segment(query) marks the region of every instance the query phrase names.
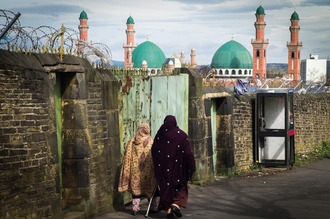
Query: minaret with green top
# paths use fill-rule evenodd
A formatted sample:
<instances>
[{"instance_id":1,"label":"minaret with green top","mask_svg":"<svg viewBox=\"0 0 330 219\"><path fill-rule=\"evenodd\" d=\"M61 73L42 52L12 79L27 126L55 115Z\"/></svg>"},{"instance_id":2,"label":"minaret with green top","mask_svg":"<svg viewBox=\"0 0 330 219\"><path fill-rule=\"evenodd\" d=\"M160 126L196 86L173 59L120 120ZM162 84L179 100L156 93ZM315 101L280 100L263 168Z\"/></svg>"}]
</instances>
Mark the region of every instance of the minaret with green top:
<instances>
[{"instance_id":1,"label":"minaret with green top","mask_svg":"<svg viewBox=\"0 0 330 219\"><path fill-rule=\"evenodd\" d=\"M264 39L264 31L266 24L265 19L264 21L265 13L265 12L262 6L260 5L257 9L255 14L256 18L255 26L256 32L256 39L252 40L251 42L253 49L253 78L256 79L265 79L266 77L266 61L267 55L266 51L269 43L268 39Z\"/></svg>"},{"instance_id":2,"label":"minaret with green top","mask_svg":"<svg viewBox=\"0 0 330 219\"><path fill-rule=\"evenodd\" d=\"M134 20L130 15L126 23L127 27L126 32L127 39L126 44L123 45L124 51L124 67L125 69L129 69L133 68L132 57L132 53L133 51L136 47L137 46L134 41L134 36L135 32L134 25Z\"/></svg>"}]
</instances>

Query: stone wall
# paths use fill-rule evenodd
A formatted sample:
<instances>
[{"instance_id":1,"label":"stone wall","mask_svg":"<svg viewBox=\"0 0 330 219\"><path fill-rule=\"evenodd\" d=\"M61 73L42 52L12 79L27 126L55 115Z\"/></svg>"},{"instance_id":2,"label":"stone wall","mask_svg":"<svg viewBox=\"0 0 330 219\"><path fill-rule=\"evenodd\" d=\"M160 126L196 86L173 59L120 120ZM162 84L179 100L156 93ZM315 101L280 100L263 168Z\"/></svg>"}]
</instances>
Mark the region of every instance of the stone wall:
<instances>
[{"instance_id":1,"label":"stone wall","mask_svg":"<svg viewBox=\"0 0 330 219\"><path fill-rule=\"evenodd\" d=\"M310 153L316 146L320 146L323 141L330 142L330 93L320 93L316 94L300 94L302 95L294 94L294 114L296 134L295 137L295 142L296 152L304 154L305 153Z\"/></svg>"},{"instance_id":2,"label":"stone wall","mask_svg":"<svg viewBox=\"0 0 330 219\"><path fill-rule=\"evenodd\" d=\"M330 93L320 93L318 94L294 94L294 123L296 132L295 137L295 153L306 154L311 153L316 147L321 145L324 142L330 142ZM235 168L239 170L245 169L252 165L253 165L254 141L254 105L255 95L244 95L236 98L233 104L233 127L235 150L234 157L235 155Z\"/></svg>"},{"instance_id":3,"label":"stone wall","mask_svg":"<svg viewBox=\"0 0 330 219\"><path fill-rule=\"evenodd\" d=\"M119 82L109 70L93 69L87 60L69 56L65 56L61 64L56 54L35 54L29 55L0 51L0 171L0 218L63 218L66 211L81 211L85 217L90 217L98 213L112 211L117 207L122 207L119 195L116 191L116 182L120 158L118 111L118 98ZM55 121L60 116L60 125ZM58 144L58 138L63 144Z\"/></svg>"},{"instance_id":4,"label":"stone wall","mask_svg":"<svg viewBox=\"0 0 330 219\"><path fill-rule=\"evenodd\" d=\"M7 66L1 65L0 72L0 171L0 195L1 199L0 218L60 218L60 201L59 172L55 125L54 100L51 96L54 80L51 75L44 74L42 67L35 57L30 57L28 62L22 61L21 63L17 54L2 54L12 58L13 66ZM19 67L26 64L26 68ZM1 60L5 60L2 55Z\"/></svg>"},{"instance_id":5,"label":"stone wall","mask_svg":"<svg viewBox=\"0 0 330 219\"><path fill-rule=\"evenodd\" d=\"M212 155L209 150L210 144L209 128L209 124L206 118L204 105L203 94L202 79L198 72L193 69L182 69L181 72L189 74L189 99L188 132L190 144L195 156L196 166L196 172L194 178L195 183L204 184L211 180L214 172L212 165Z\"/></svg>"},{"instance_id":6,"label":"stone wall","mask_svg":"<svg viewBox=\"0 0 330 219\"><path fill-rule=\"evenodd\" d=\"M239 170L245 169L253 164L253 150L254 128L253 130L254 122L254 116L253 112L254 106L254 95L245 95L234 98L233 105L233 125L232 127L234 135L234 152L235 168Z\"/></svg>"}]
</instances>

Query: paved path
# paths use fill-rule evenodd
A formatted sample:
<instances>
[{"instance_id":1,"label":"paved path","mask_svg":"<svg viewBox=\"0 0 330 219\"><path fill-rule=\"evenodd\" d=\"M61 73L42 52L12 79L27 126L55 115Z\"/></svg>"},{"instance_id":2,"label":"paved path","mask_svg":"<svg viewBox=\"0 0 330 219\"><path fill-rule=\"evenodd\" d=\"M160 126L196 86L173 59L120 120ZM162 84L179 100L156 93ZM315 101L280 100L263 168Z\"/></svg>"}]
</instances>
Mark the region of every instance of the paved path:
<instances>
[{"instance_id":1,"label":"paved path","mask_svg":"<svg viewBox=\"0 0 330 219\"><path fill-rule=\"evenodd\" d=\"M286 219L323 219L330 218L330 159L326 159L308 165L283 172L269 175L251 177L237 177L227 180L221 180L205 187L190 185L189 204L187 209L182 209L183 217L189 219L240 219L263 218ZM145 210L141 210L140 214L136 216L130 215L130 205L126 210L95 217L97 219L144 218ZM149 218L166 218L165 212L161 212L156 214L149 214ZM141 209L147 209L147 203L145 199Z\"/></svg>"}]
</instances>

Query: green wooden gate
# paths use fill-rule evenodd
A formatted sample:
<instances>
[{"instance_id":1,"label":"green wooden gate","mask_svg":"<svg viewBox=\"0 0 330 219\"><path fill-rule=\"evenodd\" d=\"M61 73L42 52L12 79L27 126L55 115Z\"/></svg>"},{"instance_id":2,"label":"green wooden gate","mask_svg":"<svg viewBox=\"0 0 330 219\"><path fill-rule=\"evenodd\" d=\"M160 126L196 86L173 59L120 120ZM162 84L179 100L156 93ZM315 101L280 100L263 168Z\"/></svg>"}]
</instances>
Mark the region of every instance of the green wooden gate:
<instances>
[{"instance_id":1,"label":"green wooden gate","mask_svg":"<svg viewBox=\"0 0 330 219\"><path fill-rule=\"evenodd\" d=\"M137 128L140 123L148 123L151 128L151 134L153 138L163 122L166 115L170 114L176 116L178 125L182 129L187 132L188 130L188 83L189 77L185 74L180 75L164 76L156 76L148 78L144 78L137 75L133 75L127 80L122 83L122 87L128 87L127 84L129 84L129 89L125 89L125 92L120 92L119 115L120 138L122 153L126 144L131 137L135 135Z\"/></svg>"}]
</instances>

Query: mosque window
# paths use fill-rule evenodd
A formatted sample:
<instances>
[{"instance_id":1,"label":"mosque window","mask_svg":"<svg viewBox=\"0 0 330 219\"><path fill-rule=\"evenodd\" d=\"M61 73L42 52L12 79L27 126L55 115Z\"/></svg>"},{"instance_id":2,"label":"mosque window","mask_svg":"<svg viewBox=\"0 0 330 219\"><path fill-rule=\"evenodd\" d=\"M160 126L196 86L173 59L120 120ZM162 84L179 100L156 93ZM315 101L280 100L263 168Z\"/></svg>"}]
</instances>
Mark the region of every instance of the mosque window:
<instances>
[{"instance_id":1,"label":"mosque window","mask_svg":"<svg viewBox=\"0 0 330 219\"><path fill-rule=\"evenodd\" d=\"M244 70L244 75L247 75L247 70Z\"/></svg>"},{"instance_id":2,"label":"mosque window","mask_svg":"<svg viewBox=\"0 0 330 219\"><path fill-rule=\"evenodd\" d=\"M264 50L264 57L266 57L266 50Z\"/></svg>"},{"instance_id":3,"label":"mosque window","mask_svg":"<svg viewBox=\"0 0 330 219\"><path fill-rule=\"evenodd\" d=\"M219 73L221 76L223 74L222 70L220 70Z\"/></svg>"},{"instance_id":4,"label":"mosque window","mask_svg":"<svg viewBox=\"0 0 330 219\"><path fill-rule=\"evenodd\" d=\"M238 73L240 75L242 75L242 70L239 70Z\"/></svg>"},{"instance_id":5,"label":"mosque window","mask_svg":"<svg viewBox=\"0 0 330 219\"><path fill-rule=\"evenodd\" d=\"M229 70L225 70L225 74L228 75L229 75Z\"/></svg>"},{"instance_id":6,"label":"mosque window","mask_svg":"<svg viewBox=\"0 0 330 219\"><path fill-rule=\"evenodd\" d=\"M256 57L260 57L260 51L258 49L256 52Z\"/></svg>"},{"instance_id":7,"label":"mosque window","mask_svg":"<svg viewBox=\"0 0 330 219\"><path fill-rule=\"evenodd\" d=\"M291 58L295 58L294 52L291 52Z\"/></svg>"},{"instance_id":8,"label":"mosque window","mask_svg":"<svg viewBox=\"0 0 330 219\"><path fill-rule=\"evenodd\" d=\"M232 70L231 73L232 75L236 75L236 71L234 70Z\"/></svg>"}]
</instances>

